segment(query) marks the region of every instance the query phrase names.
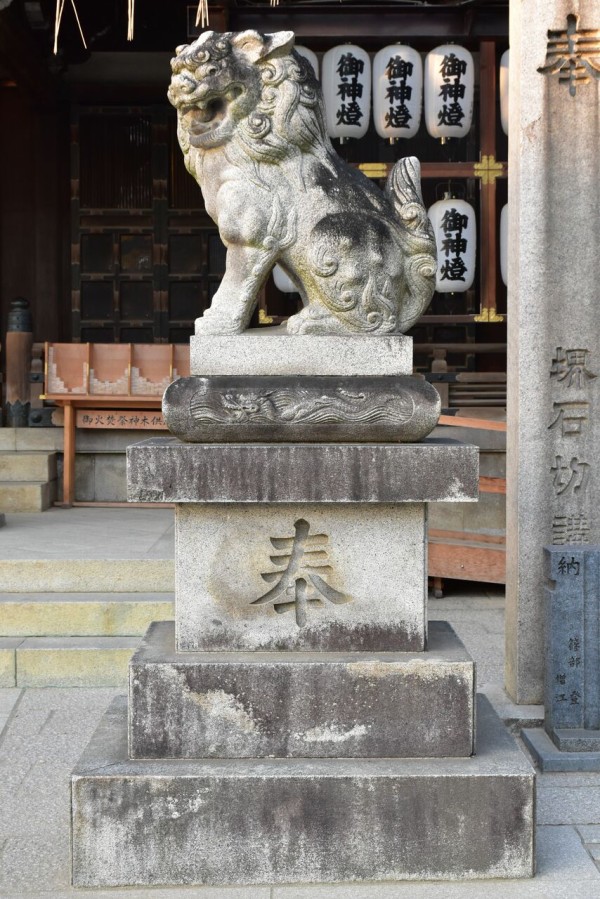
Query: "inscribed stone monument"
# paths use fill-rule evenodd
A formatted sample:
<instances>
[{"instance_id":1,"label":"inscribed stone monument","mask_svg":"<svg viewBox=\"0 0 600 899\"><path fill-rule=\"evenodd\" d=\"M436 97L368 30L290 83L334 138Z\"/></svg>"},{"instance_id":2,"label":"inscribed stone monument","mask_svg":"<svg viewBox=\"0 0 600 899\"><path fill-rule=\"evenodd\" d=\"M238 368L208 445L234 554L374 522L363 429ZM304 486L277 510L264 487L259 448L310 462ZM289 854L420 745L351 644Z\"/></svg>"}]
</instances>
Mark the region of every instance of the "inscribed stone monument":
<instances>
[{"instance_id":1,"label":"inscribed stone monument","mask_svg":"<svg viewBox=\"0 0 600 899\"><path fill-rule=\"evenodd\" d=\"M507 533L506 685L516 702L533 703L543 701L544 665L544 594L543 547L600 543L600 472L597 461L600 444L600 325L598 236L600 232L600 72L600 1L524 0L511 6L509 185Z\"/></svg>"},{"instance_id":2,"label":"inscribed stone monument","mask_svg":"<svg viewBox=\"0 0 600 899\"><path fill-rule=\"evenodd\" d=\"M412 371L412 341L401 333L430 297L435 269L431 234L420 198L417 161L401 162L385 198L344 167L325 138L319 88L292 49L293 35L209 34L177 53L171 94L180 114L180 135L189 166L198 177L228 248L227 271L212 308L199 320L191 354L191 377L175 382L166 392L163 411L174 435L128 448L129 499L176 504L176 622L154 623L130 666L129 704L115 702L73 775L73 881L78 886L225 884L521 877L533 874L533 770L487 702L476 695L474 663L446 622L427 623L427 503L476 501L478 488L477 448L427 437L439 416L439 401ZM278 260L296 280L308 303L288 327L268 334L244 332L261 281ZM266 216L242 200L265 191L269 187ZM223 178L224 159L230 167L231 181ZM359 208L364 227L353 226Z\"/></svg>"},{"instance_id":3,"label":"inscribed stone monument","mask_svg":"<svg viewBox=\"0 0 600 899\"><path fill-rule=\"evenodd\" d=\"M600 771L600 546L567 545L545 547L546 580L545 599L545 729L523 730L523 737L543 771Z\"/></svg>"}]
</instances>

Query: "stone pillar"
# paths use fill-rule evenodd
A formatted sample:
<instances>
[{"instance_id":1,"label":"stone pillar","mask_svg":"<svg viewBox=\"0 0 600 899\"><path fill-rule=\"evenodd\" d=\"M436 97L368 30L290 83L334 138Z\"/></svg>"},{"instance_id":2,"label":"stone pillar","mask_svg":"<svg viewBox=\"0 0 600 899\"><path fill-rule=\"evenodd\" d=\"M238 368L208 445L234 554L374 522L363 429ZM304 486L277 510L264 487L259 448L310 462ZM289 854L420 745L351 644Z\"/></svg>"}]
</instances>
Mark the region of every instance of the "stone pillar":
<instances>
[{"instance_id":1,"label":"stone pillar","mask_svg":"<svg viewBox=\"0 0 600 899\"><path fill-rule=\"evenodd\" d=\"M590 60L600 57L600 0L524 0L510 5L510 57L508 345L507 542L506 686L516 702L531 703L543 701L544 646L543 629L543 545L600 543L600 473L597 456L600 439L600 295L600 255L597 248L600 229L600 79Z\"/></svg>"}]
</instances>

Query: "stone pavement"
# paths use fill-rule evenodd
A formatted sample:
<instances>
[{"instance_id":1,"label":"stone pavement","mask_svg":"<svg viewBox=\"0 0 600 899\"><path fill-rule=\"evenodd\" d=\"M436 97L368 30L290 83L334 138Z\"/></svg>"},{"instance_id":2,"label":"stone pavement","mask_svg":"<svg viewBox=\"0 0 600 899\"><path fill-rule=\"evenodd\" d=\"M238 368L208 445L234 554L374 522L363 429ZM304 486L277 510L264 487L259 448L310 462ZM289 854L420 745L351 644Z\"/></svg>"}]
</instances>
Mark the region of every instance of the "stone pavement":
<instances>
[{"instance_id":1,"label":"stone pavement","mask_svg":"<svg viewBox=\"0 0 600 899\"><path fill-rule=\"evenodd\" d=\"M530 899L600 899L600 835L600 774L544 774L538 779L538 874L533 881L477 881L457 883L430 883L257 886L233 888L120 889L107 891L75 891L69 887L69 774L115 692L111 689L0 689L0 779L0 896L21 898L48 895L48 899L80 895L121 899L193 897L200 899L397 899ZM448 618L478 662L479 688L486 693L506 720L537 720L540 707L513 707L502 692L503 596L499 589L453 584L446 599L430 600L430 618Z\"/></svg>"}]
</instances>

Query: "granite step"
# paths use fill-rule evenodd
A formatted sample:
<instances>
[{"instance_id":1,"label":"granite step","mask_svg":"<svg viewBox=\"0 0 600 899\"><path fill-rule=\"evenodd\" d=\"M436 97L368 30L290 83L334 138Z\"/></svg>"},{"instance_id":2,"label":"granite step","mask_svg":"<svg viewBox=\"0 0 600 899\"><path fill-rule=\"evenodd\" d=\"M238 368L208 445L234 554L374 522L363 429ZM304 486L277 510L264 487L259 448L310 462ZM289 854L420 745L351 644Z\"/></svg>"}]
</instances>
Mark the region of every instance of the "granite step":
<instances>
[{"instance_id":1,"label":"granite step","mask_svg":"<svg viewBox=\"0 0 600 899\"><path fill-rule=\"evenodd\" d=\"M53 452L20 452L0 451L0 481L21 482L51 481L57 478L57 454Z\"/></svg>"},{"instance_id":2,"label":"granite step","mask_svg":"<svg viewBox=\"0 0 600 899\"><path fill-rule=\"evenodd\" d=\"M56 496L56 480L49 481L40 481L36 480L24 481L0 480L0 508L5 512L39 512L44 511L52 505Z\"/></svg>"},{"instance_id":3,"label":"granite step","mask_svg":"<svg viewBox=\"0 0 600 899\"><path fill-rule=\"evenodd\" d=\"M44 428L24 428L0 427L0 451L49 451L57 451L62 452L64 436L63 428L54 427Z\"/></svg>"},{"instance_id":4,"label":"granite step","mask_svg":"<svg viewBox=\"0 0 600 899\"><path fill-rule=\"evenodd\" d=\"M174 589L174 563L172 559L139 558L135 559L66 559L62 558L28 559L0 559L0 583L5 592L26 594L39 593L172 593Z\"/></svg>"},{"instance_id":5,"label":"granite step","mask_svg":"<svg viewBox=\"0 0 600 899\"><path fill-rule=\"evenodd\" d=\"M140 638L135 636L101 637L61 637L0 638L0 662L5 670L3 686L34 687L113 687L126 688L129 661L139 644Z\"/></svg>"},{"instance_id":6,"label":"granite step","mask_svg":"<svg viewBox=\"0 0 600 899\"><path fill-rule=\"evenodd\" d=\"M86 636L143 636L152 621L173 618L173 595L167 592L129 593L13 593L0 593L0 637Z\"/></svg>"}]
</instances>

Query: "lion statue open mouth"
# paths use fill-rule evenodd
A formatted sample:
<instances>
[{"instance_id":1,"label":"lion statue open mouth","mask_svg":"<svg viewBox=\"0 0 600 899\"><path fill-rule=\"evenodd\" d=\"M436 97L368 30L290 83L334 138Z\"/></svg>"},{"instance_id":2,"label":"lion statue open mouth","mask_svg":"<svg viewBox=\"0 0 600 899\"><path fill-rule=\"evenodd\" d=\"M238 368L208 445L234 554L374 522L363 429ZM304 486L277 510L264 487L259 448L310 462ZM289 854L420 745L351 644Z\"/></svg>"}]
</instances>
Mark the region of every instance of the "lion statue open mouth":
<instances>
[{"instance_id":1,"label":"lion statue open mouth","mask_svg":"<svg viewBox=\"0 0 600 899\"><path fill-rule=\"evenodd\" d=\"M421 199L419 162L413 158L400 160L390 174L384 193L335 153L326 131L321 90L310 64L293 50L294 38L292 31L261 35L254 31L220 34L208 31L192 44L177 48L168 96L178 113L178 136L187 168L202 188L207 212L215 221L227 250L226 272L210 307L196 323L196 333L236 334L247 328L260 288L277 262L297 286L305 308L287 321L289 333L401 333L409 329L428 306L435 286L436 259L435 240Z\"/></svg>"}]
</instances>

